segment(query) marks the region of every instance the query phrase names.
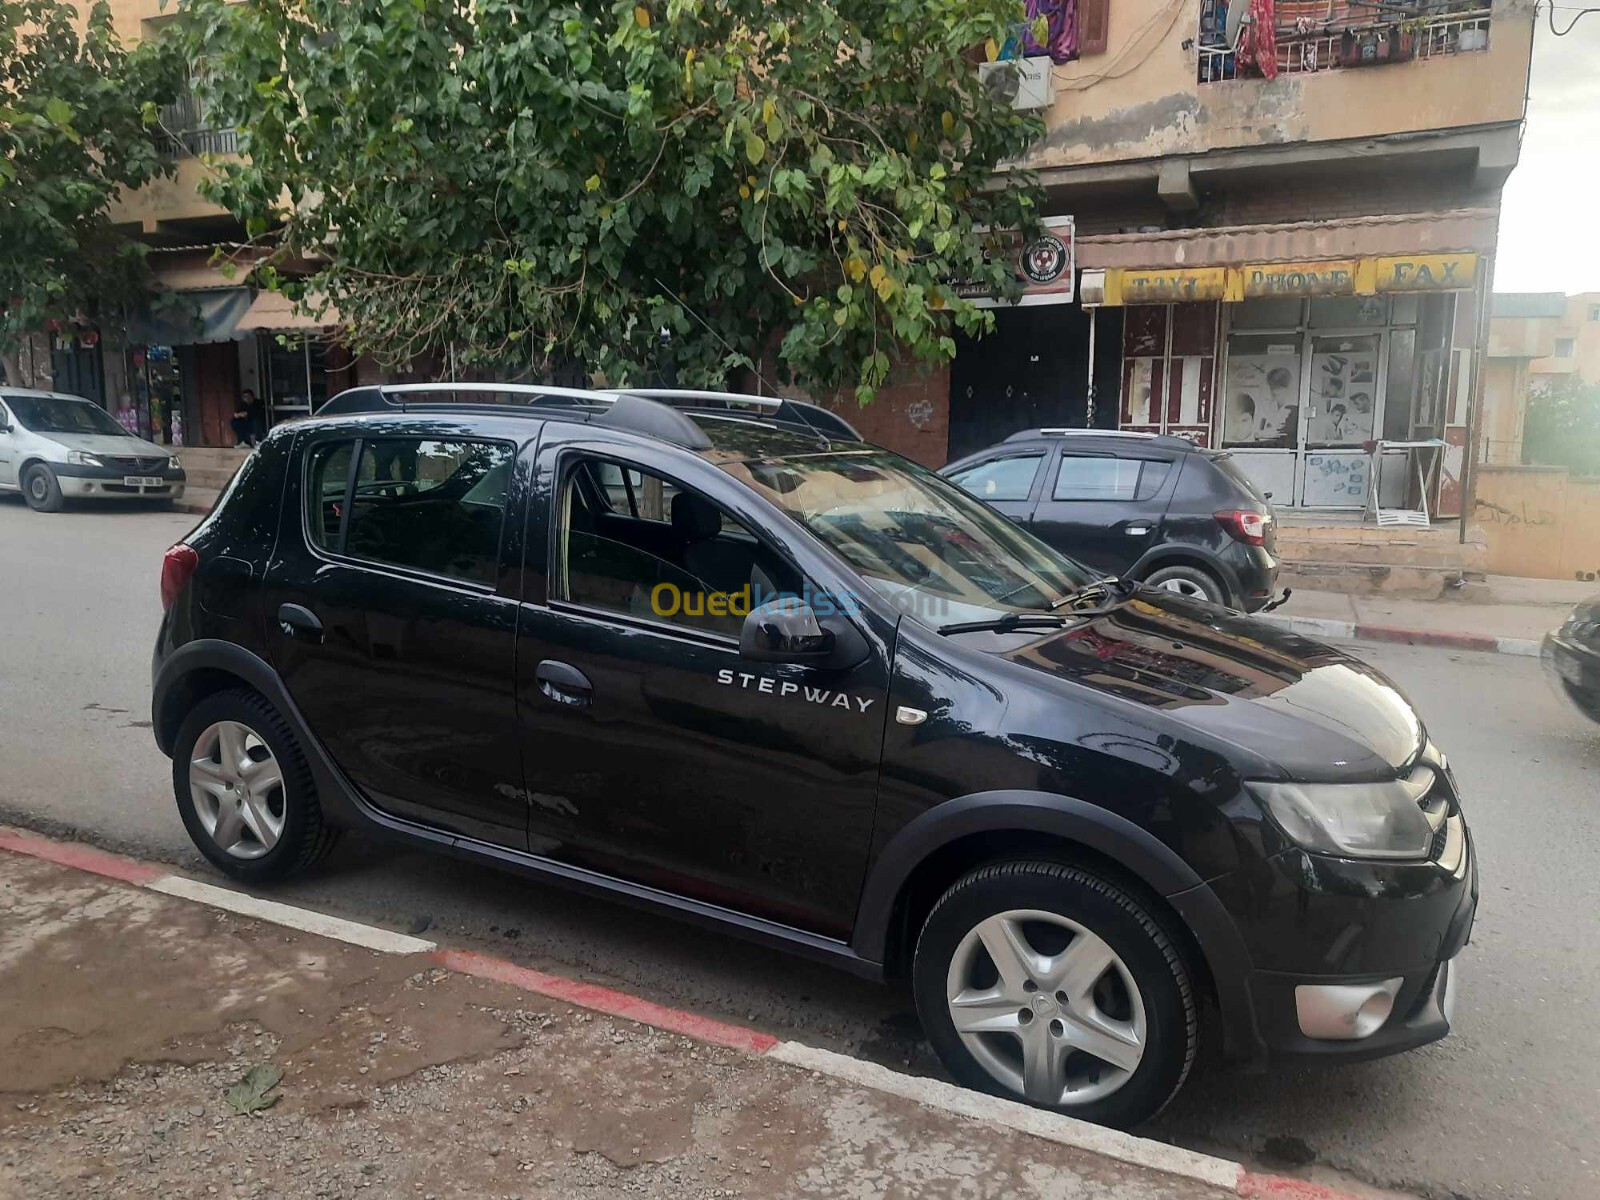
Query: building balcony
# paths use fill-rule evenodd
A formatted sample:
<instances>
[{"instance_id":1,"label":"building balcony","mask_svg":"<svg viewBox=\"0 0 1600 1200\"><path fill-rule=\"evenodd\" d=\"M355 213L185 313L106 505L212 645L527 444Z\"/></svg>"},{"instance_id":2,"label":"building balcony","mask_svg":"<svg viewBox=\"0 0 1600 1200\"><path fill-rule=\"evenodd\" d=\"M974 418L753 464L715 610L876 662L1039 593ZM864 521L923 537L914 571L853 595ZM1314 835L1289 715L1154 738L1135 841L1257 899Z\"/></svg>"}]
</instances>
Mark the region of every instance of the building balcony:
<instances>
[{"instance_id":1,"label":"building balcony","mask_svg":"<svg viewBox=\"0 0 1600 1200\"><path fill-rule=\"evenodd\" d=\"M1282 0L1277 8L1276 65L1280 76L1377 66L1488 50L1493 13L1488 3L1409 5L1415 15L1396 18L1397 7L1353 0ZM1198 68L1199 83L1218 83L1257 75L1256 68L1238 68L1233 50L1225 44L1224 27L1228 5L1224 0L1202 0Z\"/></svg>"}]
</instances>

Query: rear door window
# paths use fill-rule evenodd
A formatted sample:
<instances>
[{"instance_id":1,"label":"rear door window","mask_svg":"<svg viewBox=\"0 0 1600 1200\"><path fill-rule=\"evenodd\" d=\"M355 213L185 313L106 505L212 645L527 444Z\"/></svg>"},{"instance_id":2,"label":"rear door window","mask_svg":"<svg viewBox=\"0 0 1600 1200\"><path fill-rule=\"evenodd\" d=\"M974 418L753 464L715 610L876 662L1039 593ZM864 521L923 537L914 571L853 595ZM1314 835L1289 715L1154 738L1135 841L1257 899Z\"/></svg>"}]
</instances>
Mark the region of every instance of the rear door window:
<instances>
[{"instance_id":1,"label":"rear door window","mask_svg":"<svg viewBox=\"0 0 1600 1200\"><path fill-rule=\"evenodd\" d=\"M1098 456L1063 455L1060 460L1052 492L1053 500L1133 500L1137 494L1141 463L1137 461Z\"/></svg>"},{"instance_id":2,"label":"rear door window","mask_svg":"<svg viewBox=\"0 0 1600 1200\"><path fill-rule=\"evenodd\" d=\"M313 544L329 553L476 583L491 584L495 581L515 449L506 443L402 437L382 437L333 444L315 450L308 471L308 533ZM349 464L360 448L352 487Z\"/></svg>"}]
</instances>

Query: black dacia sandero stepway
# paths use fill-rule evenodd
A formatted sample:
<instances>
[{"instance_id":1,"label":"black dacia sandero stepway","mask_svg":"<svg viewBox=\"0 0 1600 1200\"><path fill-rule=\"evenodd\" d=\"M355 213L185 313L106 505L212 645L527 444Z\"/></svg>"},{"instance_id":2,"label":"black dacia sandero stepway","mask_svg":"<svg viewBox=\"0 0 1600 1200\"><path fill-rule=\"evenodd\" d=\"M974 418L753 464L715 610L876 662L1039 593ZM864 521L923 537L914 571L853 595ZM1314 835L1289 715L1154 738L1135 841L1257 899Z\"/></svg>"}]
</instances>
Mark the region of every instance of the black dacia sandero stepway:
<instances>
[{"instance_id":1,"label":"black dacia sandero stepway","mask_svg":"<svg viewBox=\"0 0 1600 1200\"><path fill-rule=\"evenodd\" d=\"M1256 1065L1278 1055L1342 1059L1399 1052L1444 1036L1477 895L1474 856L1449 765L1398 688L1351 656L1189 597L1090 573L930 471L863 441L835 414L795 402L705 393L602 393L491 385L358 388L265 439L206 520L165 555L152 715L184 822L200 850L226 874L257 884L315 863L342 829L374 830L684 917L872 976L908 978L926 1032L951 1073L966 1084L1103 1123L1138 1123L1170 1100L1190 1070L1201 1012L1214 1013L1227 1052Z\"/></svg>"}]
</instances>

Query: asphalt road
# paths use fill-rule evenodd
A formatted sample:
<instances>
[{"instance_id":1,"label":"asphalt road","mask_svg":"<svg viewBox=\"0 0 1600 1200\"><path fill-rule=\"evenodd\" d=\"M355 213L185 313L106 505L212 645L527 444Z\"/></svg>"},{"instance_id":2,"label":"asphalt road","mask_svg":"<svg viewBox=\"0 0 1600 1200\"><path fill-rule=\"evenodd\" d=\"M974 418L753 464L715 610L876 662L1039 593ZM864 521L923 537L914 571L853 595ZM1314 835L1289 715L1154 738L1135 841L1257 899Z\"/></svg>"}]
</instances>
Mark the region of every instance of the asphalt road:
<instances>
[{"instance_id":1,"label":"asphalt road","mask_svg":"<svg viewBox=\"0 0 1600 1200\"><path fill-rule=\"evenodd\" d=\"M1342 1067L1286 1068L1252 1077L1203 1064L1179 1098L1145 1134L1271 1164L1305 1155L1356 1180L1437 1197L1591 1200L1600 1194L1600 735L1556 699L1532 659L1375 645L1359 649L1406 688L1459 771L1480 853L1483 896L1474 942L1463 954L1457 1031L1444 1042L1396 1059ZM171 800L169 765L154 748L147 725L149 656L158 614L160 553L193 524L193 517L104 507L40 517L13 498L0 498L0 821L77 832L88 839L207 873L182 830ZM628 989L661 1001L915 1070L937 1072L903 996L760 948L445 859L351 838L318 875L277 892L284 899L403 929L428 921L429 935Z\"/></svg>"}]
</instances>

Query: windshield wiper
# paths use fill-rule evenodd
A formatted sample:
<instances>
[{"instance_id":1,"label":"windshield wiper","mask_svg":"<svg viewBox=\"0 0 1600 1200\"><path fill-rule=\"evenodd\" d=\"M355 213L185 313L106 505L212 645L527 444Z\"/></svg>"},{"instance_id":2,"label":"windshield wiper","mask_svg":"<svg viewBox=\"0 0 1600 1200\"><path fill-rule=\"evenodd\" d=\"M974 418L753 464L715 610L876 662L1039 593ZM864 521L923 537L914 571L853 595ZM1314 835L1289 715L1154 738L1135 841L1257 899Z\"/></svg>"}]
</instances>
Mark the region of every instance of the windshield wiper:
<instances>
[{"instance_id":1,"label":"windshield wiper","mask_svg":"<svg viewBox=\"0 0 1600 1200\"><path fill-rule=\"evenodd\" d=\"M1004 633L1029 628L1059 628L1067 624L1068 618L1045 612L1018 612L1009 613L997 618L949 624L937 627L937 633L945 635L981 631L991 631Z\"/></svg>"},{"instance_id":2,"label":"windshield wiper","mask_svg":"<svg viewBox=\"0 0 1600 1200\"><path fill-rule=\"evenodd\" d=\"M1103 578L1090 583L1067 596L1051 604L1050 609L1053 612L1065 606L1076 602L1094 592L1114 592L1118 598L1125 598L1132 595L1139 585L1137 581L1114 576Z\"/></svg>"}]
</instances>

